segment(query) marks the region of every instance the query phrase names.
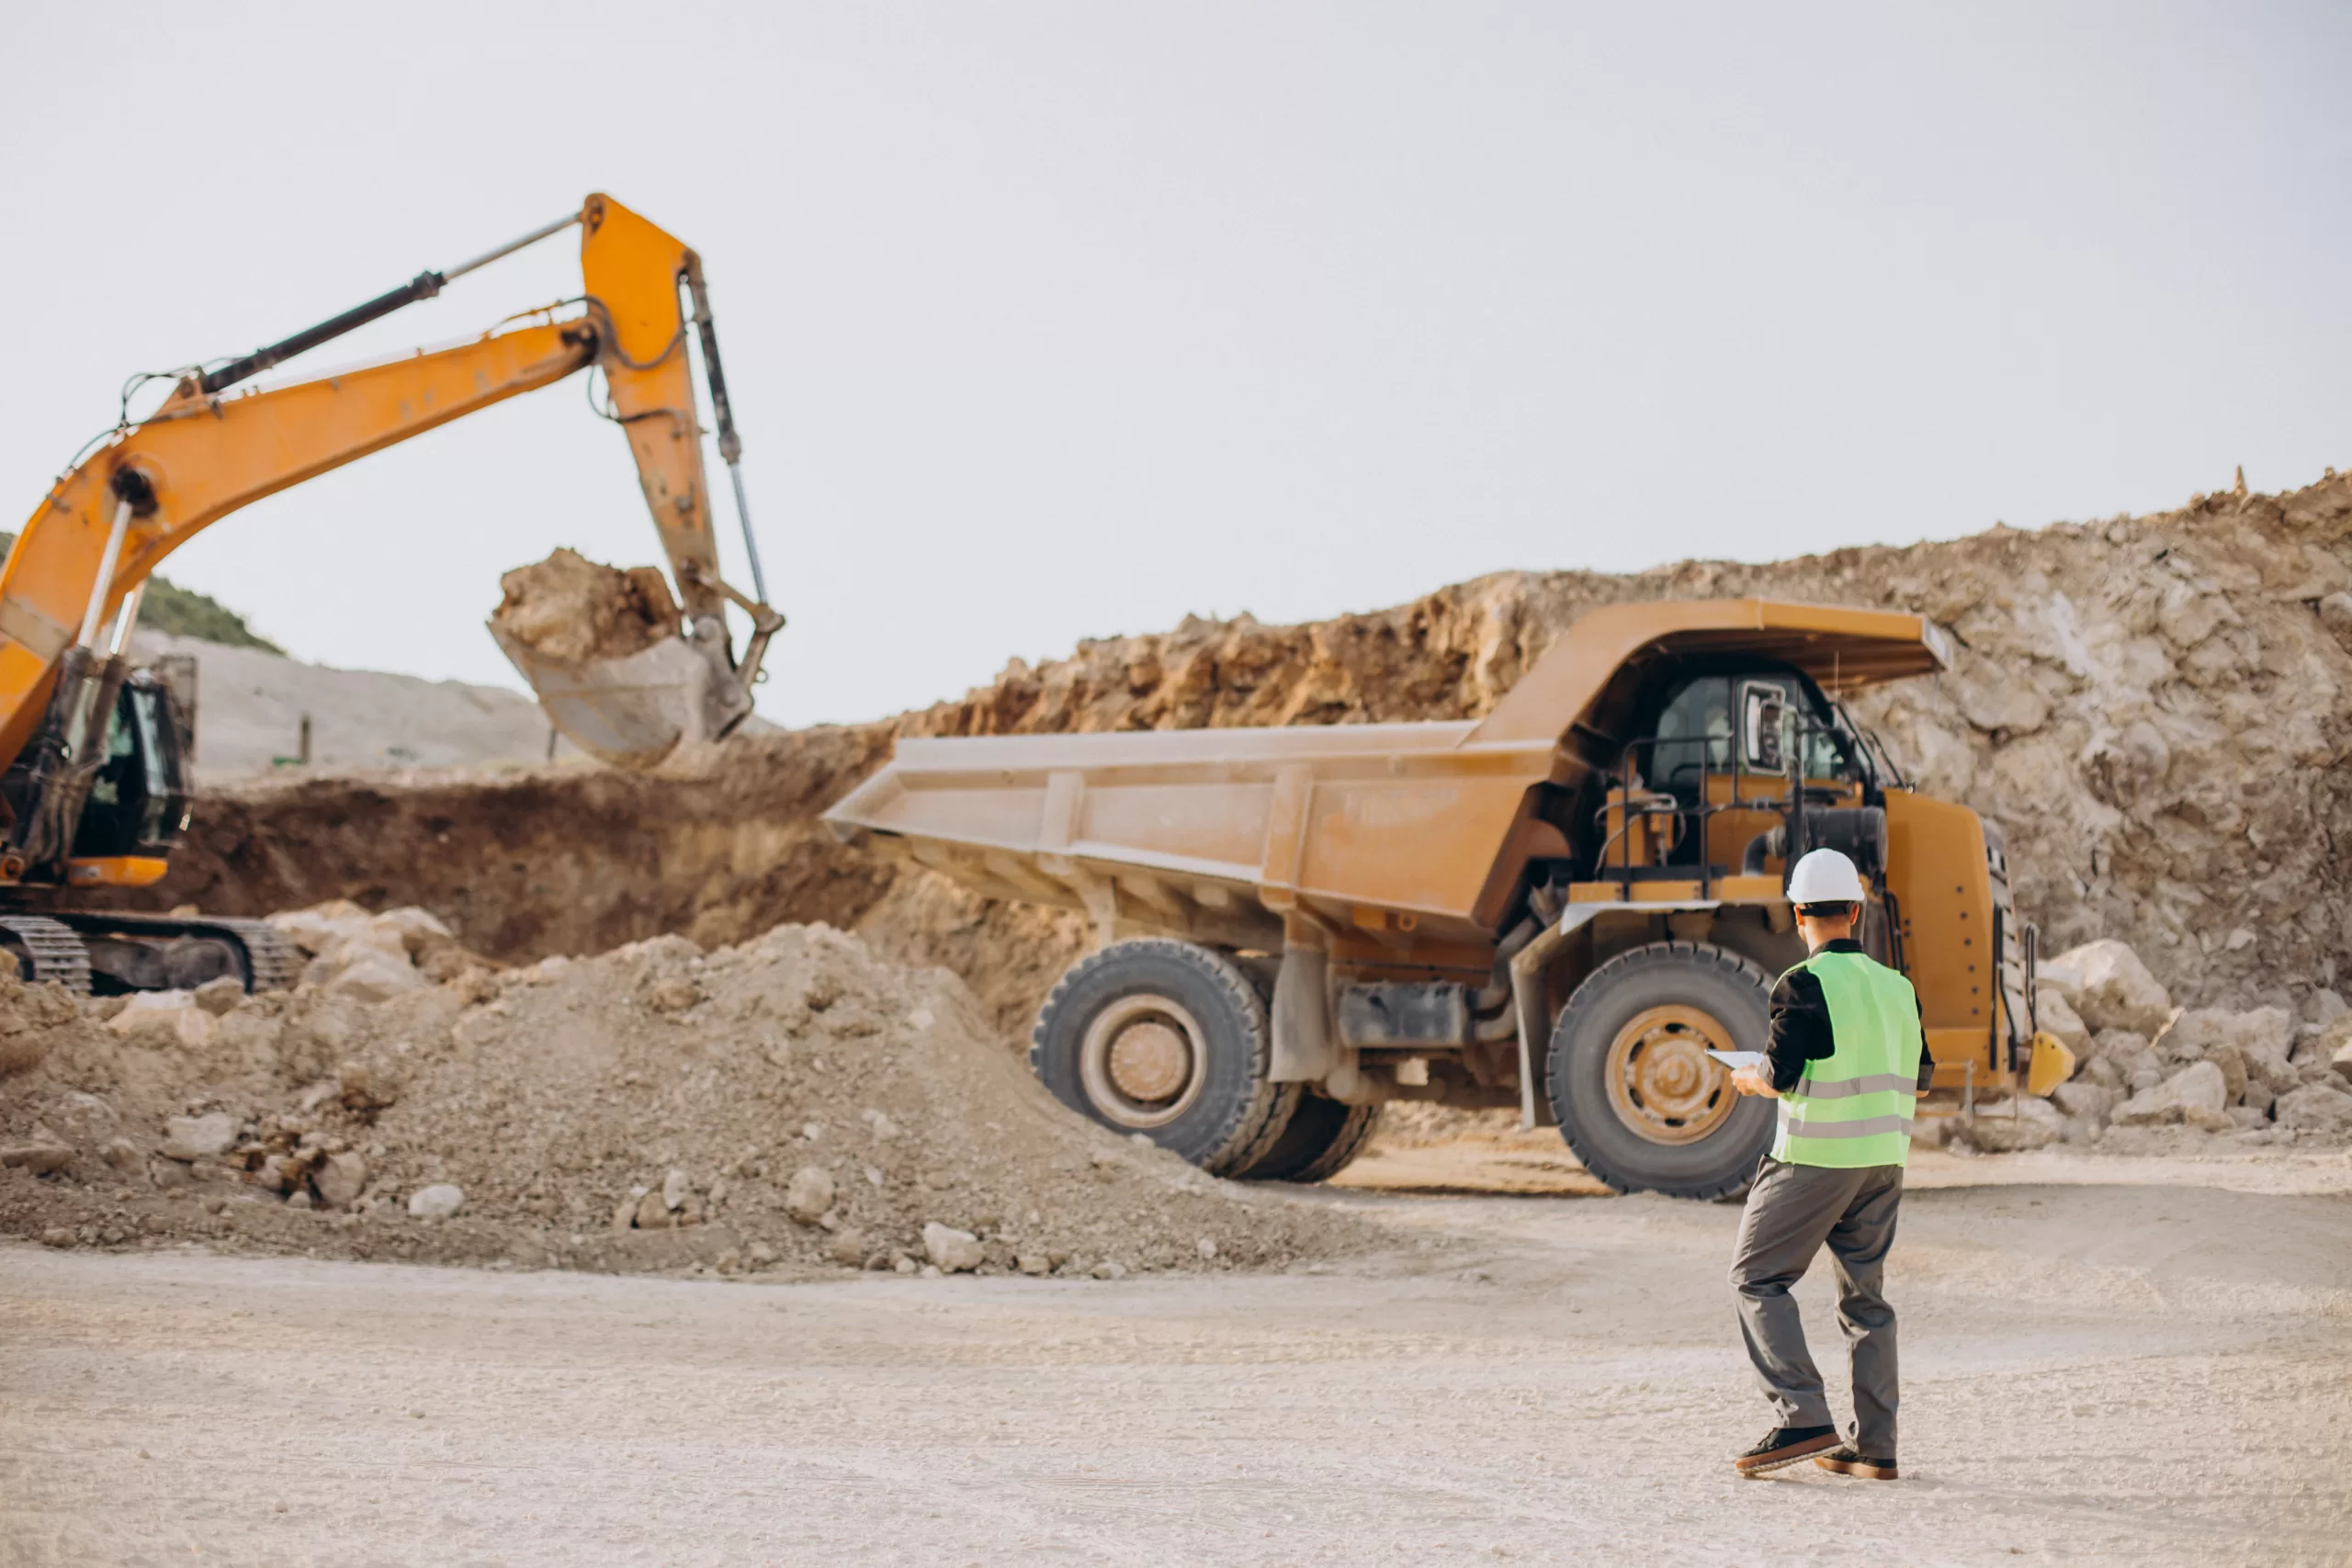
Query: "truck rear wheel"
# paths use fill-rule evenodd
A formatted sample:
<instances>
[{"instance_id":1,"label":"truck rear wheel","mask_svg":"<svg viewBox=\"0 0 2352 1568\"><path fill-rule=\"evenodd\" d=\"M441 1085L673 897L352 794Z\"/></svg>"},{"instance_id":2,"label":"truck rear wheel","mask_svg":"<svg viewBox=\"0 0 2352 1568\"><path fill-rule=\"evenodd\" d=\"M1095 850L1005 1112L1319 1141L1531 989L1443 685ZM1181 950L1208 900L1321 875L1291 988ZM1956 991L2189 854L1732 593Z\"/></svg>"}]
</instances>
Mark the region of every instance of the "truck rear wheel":
<instances>
[{"instance_id":1,"label":"truck rear wheel","mask_svg":"<svg viewBox=\"0 0 2352 1568\"><path fill-rule=\"evenodd\" d=\"M1731 1196L1746 1189L1774 1133L1773 1102L1737 1096L1727 1070L1704 1054L1708 1050L1762 1050L1767 1041L1771 978L1752 962L1713 944L1670 942L1648 944L1613 956L1577 987L1555 1029L1548 1061L1549 1095L1565 1140L1590 1173L1617 1191L1650 1190L1702 1200Z\"/></svg>"},{"instance_id":2,"label":"truck rear wheel","mask_svg":"<svg viewBox=\"0 0 2352 1568\"><path fill-rule=\"evenodd\" d=\"M1140 1134L1214 1175L1237 1175L1257 1163L1280 1136L1300 1098L1300 1086L1268 1082L1272 1034L1265 1005L1247 976L1225 956L1195 944L1156 937L1117 943L1088 957L1068 971L1042 1009L1032 1037L1031 1066L1059 1100L1115 1132Z\"/></svg>"},{"instance_id":3,"label":"truck rear wheel","mask_svg":"<svg viewBox=\"0 0 2352 1568\"><path fill-rule=\"evenodd\" d=\"M1238 1173L1243 1179L1311 1183L1325 1180L1353 1162L1377 1128L1380 1105L1350 1106L1309 1090L1301 1096L1281 1134L1254 1164Z\"/></svg>"}]
</instances>

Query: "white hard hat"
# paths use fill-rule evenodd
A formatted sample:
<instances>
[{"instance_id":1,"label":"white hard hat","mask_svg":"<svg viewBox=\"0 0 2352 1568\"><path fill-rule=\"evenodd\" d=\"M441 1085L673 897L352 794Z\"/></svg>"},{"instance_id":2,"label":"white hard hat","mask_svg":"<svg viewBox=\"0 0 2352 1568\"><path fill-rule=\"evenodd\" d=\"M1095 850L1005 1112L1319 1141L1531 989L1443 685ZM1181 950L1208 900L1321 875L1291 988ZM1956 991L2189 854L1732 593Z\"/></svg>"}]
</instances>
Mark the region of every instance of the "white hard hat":
<instances>
[{"instance_id":1,"label":"white hard hat","mask_svg":"<svg viewBox=\"0 0 2352 1568\"><path fill-rule=\"evenodd\" d=\"M1864 902L1866 895L1857 868L1847 855L1832 848L1812 850L1799 860L1790 874L1787 894L1791 902L1798 906Z\"/></svg>"}]
</instances>

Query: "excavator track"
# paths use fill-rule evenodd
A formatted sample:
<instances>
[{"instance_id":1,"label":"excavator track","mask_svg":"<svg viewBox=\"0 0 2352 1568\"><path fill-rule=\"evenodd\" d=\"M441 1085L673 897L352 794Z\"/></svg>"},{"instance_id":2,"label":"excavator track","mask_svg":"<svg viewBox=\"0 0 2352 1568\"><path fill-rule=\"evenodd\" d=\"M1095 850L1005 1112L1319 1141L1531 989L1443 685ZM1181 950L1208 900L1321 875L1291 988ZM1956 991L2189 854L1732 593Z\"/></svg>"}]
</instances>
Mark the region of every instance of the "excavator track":
<instances>
[{"instance_id":1,"label":"excavator track","mask_svg":"<svg viewBox=\"0 0 2352 1568\"><path fill-rule=\"evenodd\" d=\"M306 962L303 953L265 920L237 918L193 916L157 916L118 912L61 911L59 919L76 930L96 933L114 931L127 935L163 938L208 937L228 942L239 953L248 992L289 989L298 982Z\"/></svg>"},{"instance_id":2,"label":"excavator track","mask_svg":"<svg viewBox=\"0 0 2352 1568\"><path fill-rule=\"evenodd\" d=\"M297 984L308 960L305 954L274 927L261 919L216 918L204 920L203 925L232 936L243 948L248 971L248 990L254 992L290 989Z\"/></svg>"},{"instance_id":3,"label":"excavator track","mask_svg":"<svg viewBox=\"0 0 2352 1568\"><path fill-rule=\"evenodd\" d=\"M53 919L33 915L0 915L0 927L23 952L17 958L19 970L29 983L57 982L72 992L86 995L91 991L91 972L87 949L74 929Z\"/></svg>"}]
</instances>

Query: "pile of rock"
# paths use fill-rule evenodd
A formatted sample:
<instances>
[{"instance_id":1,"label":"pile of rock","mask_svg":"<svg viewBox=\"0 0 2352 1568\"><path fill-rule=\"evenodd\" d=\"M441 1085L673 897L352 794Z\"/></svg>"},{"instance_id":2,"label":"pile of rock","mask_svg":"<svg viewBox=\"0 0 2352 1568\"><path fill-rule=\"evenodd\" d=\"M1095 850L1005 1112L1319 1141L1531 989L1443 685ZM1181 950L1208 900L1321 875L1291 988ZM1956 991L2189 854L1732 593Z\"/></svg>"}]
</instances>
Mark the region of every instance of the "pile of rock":
<instances>
[{"instance_id":1,"label":"pile of rock","mask_svg":"<svg viewBox=\"0 0 2352 1568\"><path fill-rule=\"evenodd\" d=\"M310 956L300 983L372 1003L458 979L476 970L486 976L495 965L465 949L437 917L413 905L374 915L346 899L270 915L268 922Z\"/></svg>"},{"instance_id":2,"label":"pile of rock","mask_svg":"<svg viewBox=\"0 0 2352 1568\"><path fill-rule=\"evenodd\" d=\"M232 981L190 992L94 999L0 977L0 1232L72 1247L183 1240L359 1258L815 1276L852 1269L1117 1278L1137 1269L1283 1266L1369 1245L1372 1233L1328 1207L1231 1186L1069 1115L1000 1046L969 991L946 972L902 970L841 931L795 925L714 952L669 935L599 955L492 970L472 959L430 915L329 904L272 918L311 959L296 988L248 996Z\"/></svg>"},{"instance_id":3,"label":"pile of rock","mask_svg":"<svg viewBox=\"0 0 2352 1568\"><path fill-rule=\"evenodd\" d=\"M1982 1150L2030 1148L2059 1140L2108 1144L2111 1130L2181 1127L2210 1133L2237 1133L2255 1143L2352 1136L2352 1009L2332 989L2314 987L2300 1017L2275 1004L2244 1010L2179 1008L2133 950L2120 941L2102 940L2075 949L2041 966L2037 1003L2041 1028L2065 1043L2077 1057L2076 1073L2044 1102L2026 1100L2009 1116L1981 1117L1964 1136ZM2119 1149L2137 1145L2130 1138L2112 1141Z\"/></svg>"}]
</instances>

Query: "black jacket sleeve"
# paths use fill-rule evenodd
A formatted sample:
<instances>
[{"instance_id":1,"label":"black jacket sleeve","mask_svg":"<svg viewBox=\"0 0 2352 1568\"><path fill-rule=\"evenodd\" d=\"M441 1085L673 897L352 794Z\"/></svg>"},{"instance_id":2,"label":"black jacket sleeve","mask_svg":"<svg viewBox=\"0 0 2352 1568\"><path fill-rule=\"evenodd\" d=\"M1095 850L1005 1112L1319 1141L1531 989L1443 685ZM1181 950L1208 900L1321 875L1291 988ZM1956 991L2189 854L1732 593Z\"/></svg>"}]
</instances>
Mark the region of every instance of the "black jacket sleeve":
<instances>
[{"instance_id":1,"label":"black jacket sleeve","mask_svg":"<svg viewBox=\"0 0 2352 1568\"><path fill-rule=\"evenodd\" d=\"M1922 1004L1921 1009L1921 1032L1922 1045L1918 1073L1916 1084L1917 1093L1925 1094L1930 1090L1936 1063L1926 1046L1924 1024L1924 1012ZM1918 1000L1915 992L1915 1004Z\"/></svg>"},{"instance_id":2,"label":"black jacket sleeve","mask_svg":"<svg viewBox=\"0 0 2352 1568\"><path fill-rule=\"evenodd\" d=\"M1826 1003L1818 978L1805 969L1793 969L1782 977L1770 995L1766 1075L1775 1091L1790 1092L1803 1077L1806 1062L1830 1057L1836 1046Z\"/></svg>"}]
</instances>

